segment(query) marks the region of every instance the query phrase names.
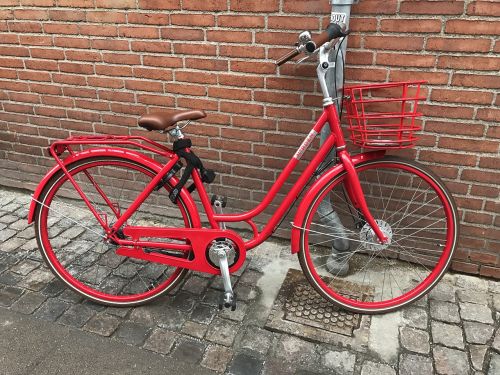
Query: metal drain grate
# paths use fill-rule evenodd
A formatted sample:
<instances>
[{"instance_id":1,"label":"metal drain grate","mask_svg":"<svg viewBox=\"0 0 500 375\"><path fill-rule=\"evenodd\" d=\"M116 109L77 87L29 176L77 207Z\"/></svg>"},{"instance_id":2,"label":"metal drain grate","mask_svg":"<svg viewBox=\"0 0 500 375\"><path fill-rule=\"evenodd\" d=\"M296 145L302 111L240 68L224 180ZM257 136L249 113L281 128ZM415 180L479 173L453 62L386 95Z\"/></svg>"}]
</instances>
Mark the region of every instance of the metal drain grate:
<instances>
[{"instance_id":1,"label":"metal drain grate","mask_svg":"<svg viewBox=\"0 0 500 375\"><path fill-rule=\"evenodd\" d=\"M305 279L301 271L289 269L275 301L265 327L270 330L291 334L316 342L322 342L355 348L359 350L366 350L368 342L370 321L369 316L364 316L346 311L322 298ZM344 280L331 280L324 278L327 283L336 282L336 290L342 291L343 296L359 299L370 299L372 292L369 288Z\"/></svg>"},{"instance_id":2,"label":"metal drain grate","mask_svg":"<svg viewBox=\"0 0 500 375\"><path fill-rule=\"evenodd\" d=\"M352 336L354 329L359 327L360 319L359 314L355 314L342 310L323 299L305 280L295 284L285 303L285 319L291 321L342 334Z\"/></svg>"}]
</instances>

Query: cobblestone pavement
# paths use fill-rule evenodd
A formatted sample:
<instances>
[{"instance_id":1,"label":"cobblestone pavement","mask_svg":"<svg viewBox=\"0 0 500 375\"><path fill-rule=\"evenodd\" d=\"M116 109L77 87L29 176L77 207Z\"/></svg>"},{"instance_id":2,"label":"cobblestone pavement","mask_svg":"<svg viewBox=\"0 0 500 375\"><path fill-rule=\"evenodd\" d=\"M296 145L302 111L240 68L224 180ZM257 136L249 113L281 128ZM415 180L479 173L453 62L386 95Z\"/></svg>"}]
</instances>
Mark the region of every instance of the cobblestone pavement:
<instances>
[{"instance_id":1,"label":"cobblestone pavement","mask_svg":"<svg viewBox=\"0 0 500 375\"><path fill-rule=\"evenodd\" d=\"M0 308L85 331L163 355L166 360L195 364L220 373L233 374L381 374L500 374L500 282L457 274L448 274L428 296L401 311L381 316L362 317L363 332L356 340L340 339L335 343L323 343L306 335L300 330L286 333L269 329L267 325L274 300L289 268L300 269L296 257L291 256L287 244L274 242L261 246L250 254L248 262L234 277L235 290L238 294L238 309L234 312L218 310L217 306L222 286L221 279L193 273L170 295L149 304L135 308L108 308L88 302L64 287L48 270L37 251L33 228L26 221L29 202L29 194L0 189Z\"/></svg>"}]
</instances>

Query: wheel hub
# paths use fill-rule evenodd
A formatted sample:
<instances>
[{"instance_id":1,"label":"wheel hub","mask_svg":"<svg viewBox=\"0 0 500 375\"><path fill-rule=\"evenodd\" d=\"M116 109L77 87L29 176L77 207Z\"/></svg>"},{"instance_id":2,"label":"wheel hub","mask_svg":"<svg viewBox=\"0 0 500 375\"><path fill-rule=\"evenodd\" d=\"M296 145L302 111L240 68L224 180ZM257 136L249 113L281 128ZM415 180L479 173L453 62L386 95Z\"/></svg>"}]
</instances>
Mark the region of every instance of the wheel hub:
<instances>
[{"instance_id":1,"label":"wheel hub","mask_svg":"<svg viewBox=\"0 0 500 375\"><path fill-rule=\"evenodd\" d=\"M392 239L393 234L391 226L386 222L377 218L376 222L383 234L387 237L387 241L384 244L380 243L377 236L368 223L364 225L360 232L360 238L361 244L366 250L375 251L382 251L386 249L391 245Z\"/></svg>"}]
</instances>

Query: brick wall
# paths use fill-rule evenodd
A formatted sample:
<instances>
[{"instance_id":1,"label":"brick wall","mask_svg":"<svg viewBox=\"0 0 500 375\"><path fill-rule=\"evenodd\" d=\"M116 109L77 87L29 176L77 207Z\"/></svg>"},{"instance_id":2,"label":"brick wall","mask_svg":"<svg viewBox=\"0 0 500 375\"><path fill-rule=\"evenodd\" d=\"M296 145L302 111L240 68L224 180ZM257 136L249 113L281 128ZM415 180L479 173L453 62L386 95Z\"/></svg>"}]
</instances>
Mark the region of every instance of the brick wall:
<instances>
[{"instance_id":1,"label":"brick wall","mask_svg":"<svg viewBox=\"0 0 500 375\"><path fill-rule=\"evenodd\" d=\"M143 134L136 126L138 116L145 112L168 107L206 109L209 114L206 120L189 128L198 152L221 173L213 190L226 192L241 200L240 207L252 207L263 195L309 129L320 110L321 98L312 65L287 65L277 70L272 62L295 42L298 31L305 29L318 33L328 22L329 3L325 0L0 0L0 184L33 189L52 161L47 158L44 150L53 139L86 133ZM500 1L441 1L363 0L353 9L352 34L349 40L347 79L358 82L415 79L428 80L424 127L425 131L418 149L406 153L429 165L445 179L457 198L463 222L461 244L452 268L460 271L500 278L499 127L500 50L499 33ZM220 188L220 184L236 186L242 189Z\"/></svg>"}]
</instances>

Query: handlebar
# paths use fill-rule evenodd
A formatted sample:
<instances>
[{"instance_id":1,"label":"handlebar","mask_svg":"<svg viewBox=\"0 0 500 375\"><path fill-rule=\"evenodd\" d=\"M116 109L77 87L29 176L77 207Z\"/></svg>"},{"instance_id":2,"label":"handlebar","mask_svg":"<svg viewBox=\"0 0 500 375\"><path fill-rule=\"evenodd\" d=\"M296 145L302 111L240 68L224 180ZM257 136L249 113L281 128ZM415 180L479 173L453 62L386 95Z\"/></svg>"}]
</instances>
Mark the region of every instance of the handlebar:
<instances>
[{"instance_id":1,"label":"handlebar","mask_svg":"<svg viewBox=\"0 0 500 375\"><path fill-rule=\"evenodd\" d=\"M276 61L276 65L280 66L289 61L298 55L304 50L309 53L313 53L316 49L320 47L324 44L338 38L346 36L350 33L344 29L346 27L335 23L331 23L324 32L318 35L314 38L302 46L297 47L285 55L281 57Z\"/></svg>"}]
</instances>

